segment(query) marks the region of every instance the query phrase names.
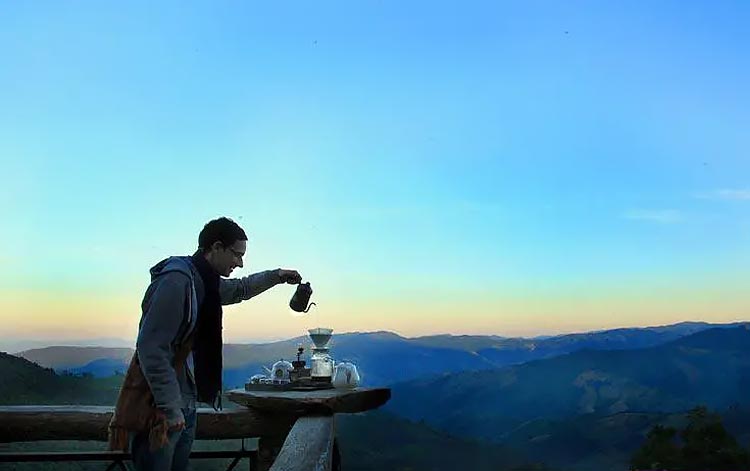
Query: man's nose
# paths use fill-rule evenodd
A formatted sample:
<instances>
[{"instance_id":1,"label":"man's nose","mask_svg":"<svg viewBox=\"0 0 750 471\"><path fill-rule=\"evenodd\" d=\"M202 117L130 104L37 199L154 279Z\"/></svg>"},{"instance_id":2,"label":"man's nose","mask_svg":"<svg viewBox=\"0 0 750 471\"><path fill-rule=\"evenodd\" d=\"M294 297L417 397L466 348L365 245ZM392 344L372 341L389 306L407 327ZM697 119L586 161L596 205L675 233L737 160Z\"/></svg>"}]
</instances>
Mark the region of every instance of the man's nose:
<instances>
[{"instance_id":1,"label":"man's nose","mask_svg":"<svg viewBox=\"0 0 750 471\"><path fill-rule=\"evenodd\" d=\"M243 268L243 260L240 258L237 265L241 268Z\"/></svg>"}]
</instances>

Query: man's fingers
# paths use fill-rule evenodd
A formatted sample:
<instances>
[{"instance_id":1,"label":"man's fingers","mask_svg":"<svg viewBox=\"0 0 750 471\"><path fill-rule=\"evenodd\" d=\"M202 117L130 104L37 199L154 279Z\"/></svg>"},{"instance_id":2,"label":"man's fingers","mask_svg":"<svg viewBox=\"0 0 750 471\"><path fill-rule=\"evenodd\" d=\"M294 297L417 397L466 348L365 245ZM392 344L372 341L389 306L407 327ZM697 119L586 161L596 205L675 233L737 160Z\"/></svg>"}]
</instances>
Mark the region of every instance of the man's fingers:
<instances>
[{"instance_id":1,"label":"man's fingers","mask_svg":"<svg viewBox=\"0 0 750 471\"><path fill-rule=\"evenodd\" d=\"M286 283L291 284L297 284L301 283L302 277L297 271L293 270L282 270L281 274L282 278Z\"/></svg>"},{"instance_id":2,"label":"man's fingers","mask_svg":"<svg viewBox=\"0 0 750 471\"><path fill-rule=\"evenodd\" d=\"M185 422L179 422L169 427L169 431L180 431L184 429L185 427Z\"/></svg>"}]
</instances>

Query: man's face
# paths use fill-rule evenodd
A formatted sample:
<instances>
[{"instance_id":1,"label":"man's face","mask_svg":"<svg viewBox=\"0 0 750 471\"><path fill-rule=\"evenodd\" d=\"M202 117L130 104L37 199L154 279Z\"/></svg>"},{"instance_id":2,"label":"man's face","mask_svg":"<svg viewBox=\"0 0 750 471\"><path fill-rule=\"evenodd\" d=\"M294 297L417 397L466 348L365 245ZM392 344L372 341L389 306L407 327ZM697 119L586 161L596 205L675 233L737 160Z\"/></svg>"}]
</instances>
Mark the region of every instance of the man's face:
<instances>
[{"instance_id":1,"label":"man's face","mask_svg":"<svg viewBox=\"0 0 750 471\"><path fill-rule=\"evenodd\" d=\"M222 276L229 276L235 267L243 268L243 258L246 252L247 242L238 240L230 246L224 246L219 243L213 254L211 263L214 269Z\"/></svg>"}]
</instances>

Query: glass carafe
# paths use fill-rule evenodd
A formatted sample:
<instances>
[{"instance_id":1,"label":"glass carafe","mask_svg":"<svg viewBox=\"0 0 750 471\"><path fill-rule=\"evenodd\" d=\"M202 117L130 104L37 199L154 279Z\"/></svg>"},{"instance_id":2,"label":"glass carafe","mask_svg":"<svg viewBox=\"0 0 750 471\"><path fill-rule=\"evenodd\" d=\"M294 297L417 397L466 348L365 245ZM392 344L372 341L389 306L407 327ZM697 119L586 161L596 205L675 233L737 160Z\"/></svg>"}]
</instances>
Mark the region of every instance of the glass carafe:
<instances>
[{"instance_id":1,"label":"glass carafe","mask_svg":"<svg viewBox=\"0 0 750 471\"><path fill-rule=\"evenodd\" d=\"M313 348L311 358L311 378L315 381L330 381L333 374L333 361L329 353L327 348Z\"/></svg>"}]
</instances>

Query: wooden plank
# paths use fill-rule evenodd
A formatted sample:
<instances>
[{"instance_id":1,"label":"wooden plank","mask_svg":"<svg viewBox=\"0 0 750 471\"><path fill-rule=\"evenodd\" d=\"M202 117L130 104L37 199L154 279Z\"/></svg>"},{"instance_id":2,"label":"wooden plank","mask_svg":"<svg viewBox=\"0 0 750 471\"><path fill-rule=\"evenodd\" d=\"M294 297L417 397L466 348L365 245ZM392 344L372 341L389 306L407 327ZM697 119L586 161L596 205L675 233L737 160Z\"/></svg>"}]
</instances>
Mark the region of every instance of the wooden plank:
<instances>
[{"instance_id":1,"label":"wooden plank","mask_svg":"<svg viewBox=\"0 0 750 471\"><path fill-rule=\"evenodd\" d=\"M196 439L226 439L286 435L295 422L297 416L283 413L273 414L261 411L246 409L239 409L218 411L208 408L198 410L198 417L196 433Z\"/></svg>"},{"instance_id":2,"label":"wooden plank","mask_svg":"<svg viewBox=\"0 0 750 471\"><path fill-rule=\"evenodd\" d=\"M0 406L0 443L45 440L84 440L107 441L107 428L114 408L103 406ZM208 408L199 408L196 435L196 439L228 439L258 437L265 435L284 436L293 425L296 417L288 414L278 413L274 414L250 409L241 409L218 411Z\"/></svg>"},{"instance_id":3,"label":"wooden plank","mask_svg":"<svg viewBox=\"0 0 750 471\"><path fill-rule=\"evenodd\" d=\"M334 389L311 391L248 391L240 389L230 391L226 394L230 401L260 411L301 415L317 414L324 415L335 413L350 413L361 412L379 407L390 399L391 392L389 388L356 388L345 390Z\"/></svg>"},{"instance_id":4,"label":"wooden plank","mask_svg":"<svg viewBox=\"0 0 750 471\"><path fill-rule=\"evenodd\" d=\"M289 433L276 459L269 471L330 471L333 459L334 428L334 416L308 416L299 418Z\"/></svg>"}]
</instances>

